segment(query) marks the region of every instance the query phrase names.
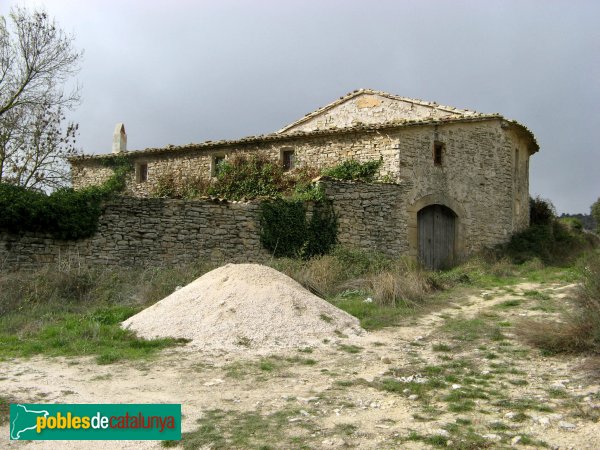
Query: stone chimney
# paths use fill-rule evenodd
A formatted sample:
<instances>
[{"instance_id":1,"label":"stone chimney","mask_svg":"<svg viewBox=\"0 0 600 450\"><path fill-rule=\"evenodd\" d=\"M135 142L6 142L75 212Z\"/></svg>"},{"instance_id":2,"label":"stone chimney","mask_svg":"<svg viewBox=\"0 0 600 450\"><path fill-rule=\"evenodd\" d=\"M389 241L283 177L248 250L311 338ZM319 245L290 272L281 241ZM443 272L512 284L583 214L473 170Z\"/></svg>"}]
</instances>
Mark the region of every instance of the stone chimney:
<instances>
[{"instance_id":1,"label":"stone chimney","mask_svg":"<svg viewBox=\"0 0 600 450\"><path fill-rule=\"evenodd\" d=\"M112 149L112 153L119 153L127 150L127 135L125 131L124 123L117 123L114 132L113 136Z\"/></svg>"}]
</instances>

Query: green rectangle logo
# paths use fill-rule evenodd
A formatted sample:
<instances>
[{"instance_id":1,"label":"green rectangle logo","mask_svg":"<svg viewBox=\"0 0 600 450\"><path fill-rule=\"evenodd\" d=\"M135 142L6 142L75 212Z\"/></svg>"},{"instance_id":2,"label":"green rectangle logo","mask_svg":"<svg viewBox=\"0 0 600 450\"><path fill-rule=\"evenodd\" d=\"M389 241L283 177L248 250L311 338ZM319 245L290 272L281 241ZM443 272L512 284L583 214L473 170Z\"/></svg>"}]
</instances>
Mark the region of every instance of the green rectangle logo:
<instances>
[{"instance_id":1,"label":"green rectangle logo","mask_svg":"<svg viewBox=\"0 0 600 450\"><path fill-rule=\"evenodd\" d=\"M11 440L181 440L181 404L10 404L10 424L9 431Z\"/></svg>"}]
</instances>

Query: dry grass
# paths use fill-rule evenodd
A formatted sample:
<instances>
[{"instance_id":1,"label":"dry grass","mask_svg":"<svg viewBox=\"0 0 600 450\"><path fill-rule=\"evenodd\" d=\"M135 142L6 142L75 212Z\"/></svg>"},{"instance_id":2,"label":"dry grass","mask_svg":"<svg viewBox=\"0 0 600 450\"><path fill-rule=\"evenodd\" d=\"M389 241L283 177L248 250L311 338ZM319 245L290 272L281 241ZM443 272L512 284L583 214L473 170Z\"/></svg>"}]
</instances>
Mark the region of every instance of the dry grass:
<instances>
[{"instance_id":1,"label":"dry grass","mask_svg":"<svg viewBox=\"0 0 600 450\"><path fill-rule=\"evenodd\" d=\"M342 281L345 278L343 265L339 258L331 255L326 255L312 259L309 263L304 265L294 274L294 278L301 284L312 292L322 297L334 295L339 291L339 287Z\"/></svg>"},{"instance_id":2,"label":"dry grass","mask_svg":"<svg viewBox=\"0 0 600 450\"><path fill-rule=\"evenodd\" d=\"M393 271L386 271L372 276L369 280L374 299L379 305L386 306L397 306L400 304L414 305L422 301L433 289L427 273L417 268L413 268L405 266Z\"/></svg>"},{"instance_id":3,"label":"dry grass","mask_svg":"<svg viewBox=\"0 0 600 450\"><path fill-rule=\"evenodd\" d=\"M600 253L596 252L584 259L582 266L582 283L574 299L575 307L574 311L564 315L561 322L542 322L538 320L523 320L517 328L519 334L525 341L538 347L548 353L575 353L588 352L600 354Z\"/></svg>"}]
</instances>

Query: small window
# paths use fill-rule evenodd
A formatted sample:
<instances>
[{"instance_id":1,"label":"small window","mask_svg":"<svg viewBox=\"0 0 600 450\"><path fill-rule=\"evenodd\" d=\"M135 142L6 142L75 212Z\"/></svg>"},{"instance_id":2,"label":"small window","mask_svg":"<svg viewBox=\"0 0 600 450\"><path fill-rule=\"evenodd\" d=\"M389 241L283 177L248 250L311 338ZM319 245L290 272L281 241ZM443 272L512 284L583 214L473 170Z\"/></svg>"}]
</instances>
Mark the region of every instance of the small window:
<instances>
[{"instance_id":1,"label":"small window","mask_svg":"<svg viewBox=\"0 0 600 450\"><path fill-rule=\"evenodd\" d=\"M441 166L443 161L444 145L443 143L439 142L435 142L434 145L434 150L433 154L434 164L437 166Z\"/></svg>"},{"instance_id":2,"label":"small window","mask_svg":"<svg viewBox=\"0 0 600 450\"><path fill-rule=\"evenodd\" d=\"M211 171L211 176L215 177L218 176L221 167L225 160L225 156L223 155L214 155L212 160Z\"/></svg>"},{"instance_id":3,"label":"small window","mask_svg":"<svg viewBox=\"0 0 600 450\"><path fill-rule=\"evenodd\" d=\"M284 171L288 171L294 169L295 165L295 154L294 150L285 150L283 151L282 152L282 164Z\"/></svg>"},{"instance_id":4,"label":"small window","mask_svg":"<svg viewBox=\"0 0 600 450\"><path fill-rule=\"evenodd\" d=\"M137 166L137 171L136 176L137 182L142 183L147 182L148 178L148 164L146 163L139 163Z\"/></svg>"}]
</instances>

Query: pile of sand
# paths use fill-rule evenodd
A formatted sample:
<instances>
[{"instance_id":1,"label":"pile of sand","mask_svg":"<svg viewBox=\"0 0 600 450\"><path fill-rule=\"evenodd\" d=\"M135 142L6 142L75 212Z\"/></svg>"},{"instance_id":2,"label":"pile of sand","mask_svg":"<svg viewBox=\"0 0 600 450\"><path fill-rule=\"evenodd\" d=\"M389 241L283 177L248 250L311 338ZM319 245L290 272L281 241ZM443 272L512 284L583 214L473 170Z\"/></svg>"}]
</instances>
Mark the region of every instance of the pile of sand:
<instances>
[{"instance_id":1,"label":"pile of sand","mask_svg":"<svg viewBox=\"0 0 600 450\"><path fill-rule=\"evenodd\" d=\"M202 349L227 350L241 350L250 348L257 350L322 345L323 341L336 342L343 336L353 336L363 334L357 319L311 293L291 278L271 268L256 264L228 264L204 275L160 301L123 322L121 326L133 330L143 338L168 337L190 339L192 345Z\"/></svg>"}]
</instances>

